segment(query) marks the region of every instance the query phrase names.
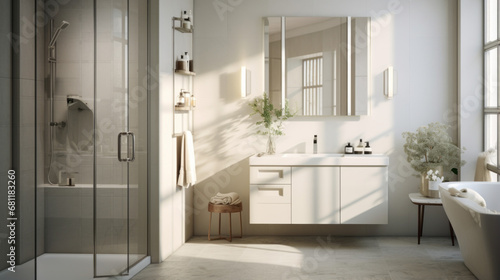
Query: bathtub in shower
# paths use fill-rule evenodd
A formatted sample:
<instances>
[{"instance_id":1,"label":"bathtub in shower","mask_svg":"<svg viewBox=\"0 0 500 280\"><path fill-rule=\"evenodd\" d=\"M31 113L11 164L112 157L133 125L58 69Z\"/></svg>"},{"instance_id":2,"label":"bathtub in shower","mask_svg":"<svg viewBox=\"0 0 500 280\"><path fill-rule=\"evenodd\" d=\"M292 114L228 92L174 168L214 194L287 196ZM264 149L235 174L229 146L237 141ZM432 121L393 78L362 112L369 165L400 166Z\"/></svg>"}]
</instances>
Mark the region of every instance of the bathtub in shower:
<instances>
[{"instance_id":1,"label":"bathtub in shower","mask_svg":"<svg viewBox=\"0 0 500 280\"><path fill-rule=\"evenodd\" d=\"M494 182L451 182L441 184L440 189L441 198L445 212L454 229L465 264L473 274L481 280L496 280L500 279L500 183ZM474 190L482 196L486 202L486 208L481 207L475 202L467 198L453 197L447 190L452 187L459 190L465 188Z\"/></svg>"}]
</instances>

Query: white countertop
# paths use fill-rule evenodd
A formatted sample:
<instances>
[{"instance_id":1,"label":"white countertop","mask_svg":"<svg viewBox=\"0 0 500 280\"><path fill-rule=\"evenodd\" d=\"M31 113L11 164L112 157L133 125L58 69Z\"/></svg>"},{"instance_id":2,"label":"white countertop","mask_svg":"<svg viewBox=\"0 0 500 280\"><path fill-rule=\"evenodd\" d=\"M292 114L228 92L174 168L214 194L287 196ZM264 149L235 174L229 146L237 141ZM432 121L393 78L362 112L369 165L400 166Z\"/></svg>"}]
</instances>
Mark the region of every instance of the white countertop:
<instances>
[{"instance_id":1,"label":"white countertop","mask_svg":"<svg viewBox=\"0 0 500 280\"><path fill-rule=\"evenodd\" d=\"M265 154L260 156L256 155L250 157L249 162L250 165L268 166L308 166L312 165L317 166L388 166L389 162L389 158L386 155L376 154L367 155L363 154L351 154L347 155L343 154L277 154L271 155Z\"/></svg>"}]
</instances>

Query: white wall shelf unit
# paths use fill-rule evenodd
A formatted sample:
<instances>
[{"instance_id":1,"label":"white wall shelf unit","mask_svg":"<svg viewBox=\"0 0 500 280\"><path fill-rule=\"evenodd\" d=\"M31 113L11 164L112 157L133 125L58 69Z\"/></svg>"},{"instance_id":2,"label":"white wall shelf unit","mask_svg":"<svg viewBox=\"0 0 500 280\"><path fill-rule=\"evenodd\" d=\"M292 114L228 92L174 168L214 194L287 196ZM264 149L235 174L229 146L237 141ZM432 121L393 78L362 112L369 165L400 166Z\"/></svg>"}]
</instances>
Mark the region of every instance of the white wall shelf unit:
<instances>
[{"instance_id":1,"label":"white wall shelf unit","mask_svg":"<svg viewBox=\"0 0 500 280\"><path fill-rule=\"evenodd\" d=\"M184 106L178 106L177 102L181 89L176 88L176 82L189 85L183 88L193 96L194 80L195 72L182 69L176 69L176 57L178 50L176 50L176 33L183 33L188 35L180 35L183 36L192 35L194 31L192 24L190 28L184 28L184 19L181 17L172 17L172 51L173 73L173 81L172 85L173 93L173 133L172 137L178 137L182 136L185 130L189 130L194 134L193 128L194 118L193 109L194 109L191 99L186 100L188 104ZM193 37L191 37L191 43L187 50L181 50L184 51L188 51L192 54L193 46ZM175 26L177 22L181 26Z\"/></svg>"}]
</instances>

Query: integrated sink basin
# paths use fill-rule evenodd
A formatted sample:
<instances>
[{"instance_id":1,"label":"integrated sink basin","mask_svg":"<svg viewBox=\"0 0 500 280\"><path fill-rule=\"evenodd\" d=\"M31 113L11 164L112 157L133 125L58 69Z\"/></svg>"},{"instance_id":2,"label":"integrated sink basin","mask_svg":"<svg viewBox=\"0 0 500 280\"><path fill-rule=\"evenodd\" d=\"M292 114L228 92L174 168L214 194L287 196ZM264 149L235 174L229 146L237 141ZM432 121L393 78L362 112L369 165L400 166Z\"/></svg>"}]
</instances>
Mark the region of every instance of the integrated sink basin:
<instances>
[{"instance_id":1,"label":"integrated sink basin","mask_svg":"<svg viewBox=\"0 0 500 280\"><path fill-rule=\"evenodd\" d=\"M350 155L332 153L320 154L290 153L285 153L283 154L276 154L272 155L264 154L260 156L257 155L250 157L250 165L275 166L273 165L286 166L317 165L320 166L387 166L389 162L388 157L384 155L376 154L367 155L363 154L348 154Z\"/></svg>"},{"instance_id":2,"label":"integrated sink basin","mask_svg":"<svg viewBox=\"0 0 500 280\"><path fill-rule=\"evenodd\" d=\"M304 157L311 157L315 158L320 157L342 157L345 155L343 154L312 154L294 153L285 153L287 154L282 154L272 155L275 156L279 156L287 158L292 158L299 157L303 158Z\"/></svg>"}]
</instances>

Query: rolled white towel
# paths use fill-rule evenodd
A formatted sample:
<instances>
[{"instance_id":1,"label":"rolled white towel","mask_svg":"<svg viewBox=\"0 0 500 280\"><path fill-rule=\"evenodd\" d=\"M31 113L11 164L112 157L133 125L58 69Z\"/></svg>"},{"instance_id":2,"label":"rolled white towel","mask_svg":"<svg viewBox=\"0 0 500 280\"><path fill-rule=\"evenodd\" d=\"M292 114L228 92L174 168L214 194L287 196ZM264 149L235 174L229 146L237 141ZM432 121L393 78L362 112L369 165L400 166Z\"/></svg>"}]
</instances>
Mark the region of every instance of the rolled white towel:
<instances>
[{"instance_id":1,"label":"rolled white towel","mask_svg":"<svg viewBox=\"0 0 500 280\"><path fill-rule=\"evenodd\" d=\"M486 208L486 202L482 196L480 194L473 190L464 188L460 190L458 190L452 187L448 189L448 190L452 196L462 197L463 198L467 198L475 202L481 206Z\"/></svg>"},{"instance_id":2,"label":"rolled white towel","mask_svg":"<svg viewBox=\"0 0 500 280\"><path fill-rule=\"evenodd\" d=\"M229 205L236 205L242 202L241 201L239 198L235 200Z\"/></svg>"},{"instance_id":3,"label":"rolled white towel","mask_svg":"<svg viewBox=\"0 0 500 280\"><path fill-rule=\"evenodd\" d=\"M222 204L226 205L230 204L232 205L235 201L239 200L239 196L236 192L232 192L224 194L219 192L214 196L215 197L210 198L210 202L214 204Z\"/></svg>"}]
</instances>

